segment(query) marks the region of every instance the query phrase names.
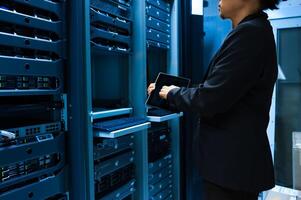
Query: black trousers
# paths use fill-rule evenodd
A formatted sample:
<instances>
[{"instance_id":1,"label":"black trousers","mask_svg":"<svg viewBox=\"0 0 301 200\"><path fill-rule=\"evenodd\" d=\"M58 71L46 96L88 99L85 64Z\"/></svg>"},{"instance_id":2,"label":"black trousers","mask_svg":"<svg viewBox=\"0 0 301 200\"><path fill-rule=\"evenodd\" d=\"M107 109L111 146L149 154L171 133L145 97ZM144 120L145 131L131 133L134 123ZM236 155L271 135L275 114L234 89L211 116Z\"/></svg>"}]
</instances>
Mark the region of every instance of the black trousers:
<instances>
[{"instance_id":1,"label":"black trousers","mask_svg":"<svg viewBox=\"0 0 301 200\"><path fill-rule=\"evenodd\" d=\"M258 193L250 193L241 191L237 191L229 189L227 189L209 182L204 180L203 185L203 196L202 200L258 200Z\"/></svg>"}]
</instances>

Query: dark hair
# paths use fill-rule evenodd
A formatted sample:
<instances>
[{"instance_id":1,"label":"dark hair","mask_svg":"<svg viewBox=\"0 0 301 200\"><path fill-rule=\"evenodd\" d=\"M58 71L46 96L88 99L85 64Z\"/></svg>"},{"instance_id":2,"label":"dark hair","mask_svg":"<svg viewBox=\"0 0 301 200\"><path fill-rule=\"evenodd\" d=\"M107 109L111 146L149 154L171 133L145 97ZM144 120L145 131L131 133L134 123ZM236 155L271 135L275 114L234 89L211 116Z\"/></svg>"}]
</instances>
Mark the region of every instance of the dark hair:
<instances>
[{"instance_id":1,"label":"dark hair","mask_svg":"<svg viewBox=\"0 0 301 200\"><path fill-rule=\"evenodd\" d=\"M260 2L262 6L262 10L266 10L269 9L271 10L278 9L278 5L280 0L260 0Z\"/></svg>"}]
</instances>

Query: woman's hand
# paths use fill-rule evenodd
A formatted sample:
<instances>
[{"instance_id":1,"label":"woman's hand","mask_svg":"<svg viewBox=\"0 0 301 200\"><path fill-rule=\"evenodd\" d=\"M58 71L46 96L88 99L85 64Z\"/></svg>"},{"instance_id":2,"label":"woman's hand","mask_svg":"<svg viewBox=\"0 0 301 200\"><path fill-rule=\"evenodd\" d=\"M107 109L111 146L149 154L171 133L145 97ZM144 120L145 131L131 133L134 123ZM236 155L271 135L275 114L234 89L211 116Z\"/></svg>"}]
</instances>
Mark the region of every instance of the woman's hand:
<instances>
[{"instance_id":1,"label":"woman's hand","mask_svg":"<svg viewBox=\"0 0 301 200\"><path fill-rule=\"evenodd\" d=\"M148 91L148 95L150 95L153 90L155 90L155 83L151 83L148 88L147 91Z\"/></svg>"},{"instance_id":2,"label":"woman's hand","mask_svg":"<svg viewBox=\"0 0 301 200\"><path fill-rule=\"evenodd\" d=\"M179 88L179 87L172 85L170 86L163 86L159 94L159 96L163 99L167 100L167 96L168 94L172 89Z\"/></svg>"}]
</instances>

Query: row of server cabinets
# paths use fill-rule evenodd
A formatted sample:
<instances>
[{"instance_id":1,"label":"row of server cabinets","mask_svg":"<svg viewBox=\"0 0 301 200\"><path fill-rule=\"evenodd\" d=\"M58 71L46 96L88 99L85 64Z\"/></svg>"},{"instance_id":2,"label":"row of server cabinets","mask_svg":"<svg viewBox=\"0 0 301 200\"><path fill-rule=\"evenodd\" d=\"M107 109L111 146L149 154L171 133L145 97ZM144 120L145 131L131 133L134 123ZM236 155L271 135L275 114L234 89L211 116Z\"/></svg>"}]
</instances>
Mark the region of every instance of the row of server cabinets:
<instances>
[{"instance_id":1,"label":"row of server cabinets","mask_svg":"<svg viewBox=\"0 0 301 200\"><path fill-rule=\"evenodd\" d=\"M64 92L64 76L66 53L65 2L53 1L46 1L0 0L0 105L0 127L1 131L0 150L0 199L7 200L30 199L64 200L69 198L64 182L67 178L66 169L66 154L65 147L67 126L65 115L66 96Z\"/></svg>"},{"instance_id":2,"label":"row of server cabinets","mask_svg":"<svg viewBox=\"0 0 301 200\"><path fill-rule=\"evenodd\" d=\"M154 82L159 71L178 75L178 0L81 0L71 1L74 6L67 0L0 0L0 127L1 131L0 150L0 200L24 199L47 200L87 199L120 200L144 200L179 199L180 172L179 167L179 124L182 113L165 114L159 113L148 113L145 103L147 84ZM84 34L88 48L79 49L87 61L71 67L70 60L75 59L70 51L70 35L76 35L77 31ZM72 106L72 100L80 98L89 103L82 105L88 112L84 113L89 120L84 133L73 131L75 126L83 126L72 120L83 113L74 111L82 109ZM76 67L81 67L83 72L82 77L84 84L79 88L74 88L71 75ZM69 24L77 13L73 11L68 12L71 7L81 11L85 19L79 30ZM74 160L75 155L70 155L83 144L90 145L84 153L85 161ZM76 176L83 174L87 176L80 178L87 183L87 194L80 194L83 190L77 190ZM71 170L74 165L86 163L84 170L88 169L89 173ZM85 91L87 95L81 96L74 96L75 89ZM68 141L76 137L85 139L76 143Z\"/></svg>"}]
</instances>

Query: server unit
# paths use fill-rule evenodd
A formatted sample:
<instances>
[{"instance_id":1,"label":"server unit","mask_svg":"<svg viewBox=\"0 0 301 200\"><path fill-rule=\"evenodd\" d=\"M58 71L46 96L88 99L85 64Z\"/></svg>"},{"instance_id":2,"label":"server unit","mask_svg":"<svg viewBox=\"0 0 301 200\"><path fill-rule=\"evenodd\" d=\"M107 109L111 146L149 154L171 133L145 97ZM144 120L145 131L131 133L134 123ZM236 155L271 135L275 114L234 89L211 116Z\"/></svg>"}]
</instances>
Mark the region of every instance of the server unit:
<instances>
[{"instance_id":1,"label":"server unit","mask_svg":"<svg viewBox=\"0 0 301 200\"><path fill-rule=\"evenodd\" d=\"M0 166L0 199L59 199L54 197L66 192L65 182L67 177L65 171L65 137L67 129L66 112L66 99L64 93L64 72L66 55L65 50L66 41L65 22L65 1L40 1L2 0L0 4L0 99L0 127L1 131L0 148L1 159Z\"/></svg>"},{"instance_id":2,"label":"server unit","mask_svg":"<svg viewBox=\"0 0 301 200\"><path fill-rule=\"evenodd\" d=\"M169 199L167 198L173 199L173 164L171 152L171 144L170 129L166 123L160 123L162 124L157 124L152 127L149 131L148 136L148 157L149 162L148 167L149 175L148 179L149 185L149 199Z\"/></svg>"},{"instance_id":3,"label":"server unit","mask_svg":"<svg viewBox=\"0 0 301 200\"><path fill-rule=\"evenodd\" d=\"M135 155L135 151L133 151L133 143L134 135L128 135L119 138L113 139L109 139L99 138L95 139L94 144L94 163L95 193L95 199L110 199L114 198L119 199L123 199L133 194L135 190L135 185L134 172L135 168L134 163Z\"/></svg>"},{"instance_id":4,"label":"server unit","mask_svg":"<svg viewBox=\"0 0 301 200\"><path fill-rule=\"evenodd\" d=\"M154 162L170 153L171 147L171 138L170 129L166 123L165 123L158 125L154 125L150 130L149 128L148 139L148 159L150 163Z\"/></svg>"}]
</instances>

